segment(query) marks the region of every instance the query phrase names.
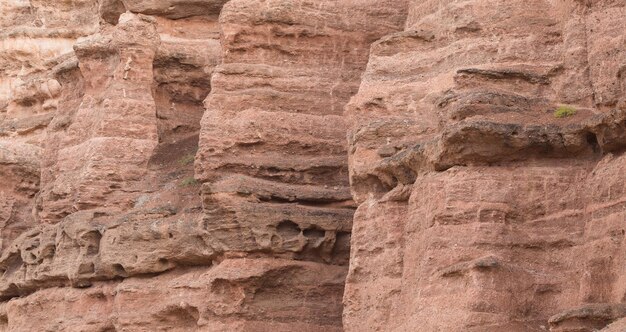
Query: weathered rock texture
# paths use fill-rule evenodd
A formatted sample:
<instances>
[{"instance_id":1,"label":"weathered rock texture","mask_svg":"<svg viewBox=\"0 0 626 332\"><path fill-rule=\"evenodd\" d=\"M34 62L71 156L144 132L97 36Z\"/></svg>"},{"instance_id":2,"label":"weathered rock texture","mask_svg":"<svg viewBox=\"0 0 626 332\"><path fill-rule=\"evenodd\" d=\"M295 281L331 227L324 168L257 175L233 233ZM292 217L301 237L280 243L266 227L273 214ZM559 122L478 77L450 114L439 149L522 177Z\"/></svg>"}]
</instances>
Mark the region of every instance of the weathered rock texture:
<instances>
[{"instance_id":1,"label":"weathered rock texture","mask_svg":"<svg viewBox=\"0 0 626 332\"><path fill-rule=\"evenodd\" d=\"M624 70L626 63L626 3L622 1L475 1L415 1L411 4L404 31L388 35L372 45L369 63L359 91L345 109L350 125L350 177L355 200L360 204L354 219L350 266L344 298L344 327L346 331L545 331L594 331L625 315L621 304L625 298L623 260L626 187L624 177L626 138L626 108ZM556 118L553 113L560 104L571 105L578 113L568 118Z\"/></svg>"},{"instance_id":2,"label":"weathered rock texture","mask_svg":"<svg viewBox=\"0 0 626 332\"><path fill-rule=\"evenodd\" d=\"M0 331L562 331L623 331L626 327L626 241L626 14L625 0L144 0L5 0L0 3L0 274ZM577 112L560 119L553 112L564 104Z\"/></svg>"}]
</instances>

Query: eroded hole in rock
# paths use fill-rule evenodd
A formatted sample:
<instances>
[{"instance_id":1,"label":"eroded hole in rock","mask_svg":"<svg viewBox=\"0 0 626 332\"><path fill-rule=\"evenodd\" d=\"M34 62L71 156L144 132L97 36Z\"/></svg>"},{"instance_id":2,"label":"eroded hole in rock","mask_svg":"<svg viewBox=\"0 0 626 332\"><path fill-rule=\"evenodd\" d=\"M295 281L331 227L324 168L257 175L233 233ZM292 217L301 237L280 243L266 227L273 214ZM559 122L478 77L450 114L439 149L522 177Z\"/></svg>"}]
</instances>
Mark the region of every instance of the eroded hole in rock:
<instances>
[{"instance_id":1,"label":"eroded hole in rock","mask_svg":"<svg viewBox=\"0 0 626 332\"><path fill-rule=\"evenodd\" d=\"M386 193L393 189L394 186L383 179L373 175L368 175L363 178L355 179L354 178L352 187L358 192L370 192L376 195L376 197L382 197Z\"/></svg>"},{"instance_id":2,"label":"eroded hole in rock","mask_svg":"<svg viewBox=\"0 0 626 332\"><path fill-rule=\"evenodd\" d=\"M336 238L335 243L333 249L333 255L339 258L343 263L347 263L350 255L350 250L351 232L336 232Z\"/></svg>"},{"instance_id":3,"label":"eroded hole in rock","mask_svg":"<svg viewBox=\"0 0 626 332\"><path fill-rule=\"evenodd\" d=\"M325 237L325 231L323 230L312 228L309 229L306 229L303 231L303 235L310 240L312 240L314 241Z\"/></svg>"},{"instance_id":4,"label":"eroded hole in rock","mask_svg":"<svg viewBox=\"0 0 626 332\"><path fill-rule=\"evenodd\" d=\"M162 207L162 202L168 202L184 215L199 213L201 205L199 196L200 184L194 171L200 131L200 123L204 110L203 102L210 90L210 80L212 69L217 63L218 53L207 46L213 43L215 36L210 34L206 36L198 32L181 29L184 23L163 20L159 26L159 31L163 37L152 64L152 72L153 76L152 91L156 109L156 121L158 137L158 145L150 157L149 166L151 173L145 184L147 190L156 193L141 196L136 200L135 205L144 209ZM211 22L199 19L191 24L202 31L214 28ZM179 239L174 233L166 233L169 239ZM184 42L185 48L181 50L179 42Z\"/></svg>"},{"instance_id":5,"label":"eroded hole in rock","mask_svg":"<svg viewBox=\"0 0 626 332\"><path fill-rule=\"evenodd\" d=\"M88 263L83 263L79 265L78 272L80 274L90 274L94 272L95 271L94 264L90 262Z\"/></svg>"},{"instance_id":6,"label":"eroded hole in rock","mask_svg":"<svg viewBox=\"0 0 626 332\"><path fill-rule=\"evenodd\" d=\"M113 270L116 276L125 278L126 277L129 275L123 265L119 264L115 263L117 264L113 264Z\"/></svg>"},{"instance_id":7,"label":"eroded hole in rock","mask_svg":"<svg viewBox=\"0 0 626 332\"><path fill-rule=\"evenodd\" d=\"M126 11L124 4L121 0L101 0L99 4L99 10L101 18L106 22L113 25L117 25L120 15Z\"/></svg>"},{"instance_id":8,"label":"eroded hole in rock","mask_svg":"<svg viewBox=\"0 0 626 332\"><path fill-rule=\"evenodd\" d=\"M5 260L4 266L6 267L2 274L5 276L9 276L16 272L18 270L24 265L24 261L22 259L21 255L17 254L13 255L11 255L11 256L6 262Z\"/></svg>"},{"instance_id":9,"label":"eroded hole in rock","mask_svg":"<svg viewBox=\"0 0 626 332\"><path fill-rule=\"evenodd\" d=\"M0 300L8 300L14 297L20 296L23 292L20 292L20 288L14 283L9 283L6 290L0 298Z\"/></svg>"},{"instance_id":10,"label":"eroded hole in rock","mask_svg":"<svg viewBox=\"0 0 626 332\"><path fill-rule=\"evenodd\" d=\"M170 307L160 313L156 319L163 322L163 326L168 326L173 329L190 328L197 328L200 315L198 308L192 306L187 305L183 306L178 306Z\"/></svg>"},{"instance_id":11,"label":"eroded hole in rock","mask_svg":"<svg viewBox=\"0 0 626 332\"><path fill-rule=\"evenodd\" d=\"M154 77L153 92L157 110L159 137L160 144L175 144L182 141L187 141L187 144L178 145L176 149L179 154L179 158L186 158L178 161L183 164L193 163L193 159L189 160L185 154L195 154L197 147L197 138L200 128L200 121L204 112L203 102L210 90L210 69L216 62L210 55L202 56L195 53L183 53L174 45L164 42L155 57L153 65L153 73Z\"/></svg>"},{"instance_id":12,"label":"eroded hole in rock","mask_svg":"<svg viewBox=\"0 0 626 332\"><path fill-rule=\"evenodd\" d=\"M301 231L300 227L295 223L293 221L287 220L283 220L278 224L276 228L277 232L283 239L284 240L292 239L300 235Z\"/></svg>"},{"instance_id":13,"label":"eroded hole in rock","mask_svg":"<svg viewBox=\"0 0 626 332\"><path fill-rule=\"evenodd\" d=\"M601 152L601 148L598 141L596 134L590 132L586 134L586 140L587 142L591 147L594 153L599 153Z\"/></svg>"},{"instance_id":14,"label":"eroded hole in rock","mask_svg":"<svg viewBox=\"0 0 626 332\"><path fill-rule=\"evenodd\" d=\"M333 248L333 252L337 254L339 256L345 256L346 254L350 255L350 241L352 234L353 233L347 232L337 232L335 240L335 245Z\"/></svg>"},{"instance_id":15,"label":"eroded hole in rock","mask_svg":"<svg viewBox=\"0 0 626 332\"><path fill-rule=\"evenodd\" d=\"M82 236L82 240L84 241L86 249L86 254L89 256L93 256L99 254L100 242L102 238L102 234L98 231L91 231Z\"/></svg>"}]
</instances>

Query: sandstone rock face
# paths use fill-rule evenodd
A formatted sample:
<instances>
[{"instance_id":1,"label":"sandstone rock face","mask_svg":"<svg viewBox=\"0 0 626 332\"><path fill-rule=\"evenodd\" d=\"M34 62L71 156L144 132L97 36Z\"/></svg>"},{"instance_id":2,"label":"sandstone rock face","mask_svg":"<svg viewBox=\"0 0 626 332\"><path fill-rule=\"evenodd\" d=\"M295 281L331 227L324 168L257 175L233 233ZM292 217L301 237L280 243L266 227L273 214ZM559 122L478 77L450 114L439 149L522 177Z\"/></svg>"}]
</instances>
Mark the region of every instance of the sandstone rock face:
<instances>
[{"instance_id":1,"label":"sandstone rock face","mask_svg":"<svg viewBox=\"0 0 626 332\"><path fill-rule=\"evenodd\" d=\"M359 205L353 223L350 268L344 298L344 328L348 331L374 330L379 331L596 331L624 315L620 308L624 297L622 260L624 209L623 157L625 100L623 79L626 13L624 1L495 1L416 1L411 4L404 31L389 35L374 43L360 89L345 109L349 119L350 171L353 194ZM553 111L565 103L578 111L571 117L557 118Z\"/></svg>"},{"instance_id":2,"label":"sandstone rock face","mask_svg":"<svg viewBox=\"0 0 626 332\"><path fill-rule=\"evenodd\" d=\"M8 130L1 168L10 181L1 188L11 197L3 208L4 227L0 288L2 329L13 331L53 330L72 331L341 331L343 288L348 265L351 226L355 206L349 188L343 107L358 88L372 42L385 35L402 29L406 15L406 3L368 1L315 3L308 1L95 1L82 4L90 13L75 12L90 23L93 30L73 34L64 49L46 55L40 72L11 72L10 79L24 81L24 88L7 87L2 123ZM21 105L23 127L15 126L14 105ZM29 11L40 10L35 3L19 4ZM25 61L40 60L31 54ZM6 64L18 67L12 58ZM21 143L33 148L20 150Z\"/></svg>"},{"instance_id":3,"label":"sandstone rock face","mask_svg":"<svg viewBox=\"0 0 626 332\"><path fill-rule=\"evenodd\" d=\"M157 144L157 132L156 109L151 92L153 77L152 65L159 40L155 25L147 18L123 14L117 27L78 41L74 47L79 64L85 91L80 104L75 112L72 123L63 129L63 137L46 147L45 174L39 199L40 210L39 217L44 221L56 221L76 211L102 206L125 209L132 207L133 201L126 193L137 191L135 184L143 178L148 161Z\"/></svg>"},{"instance_id":4,"label":"sandstone rock face","mask_svg":"<svg viewBox=\"0 0 626 332\"><path fill-rule=\"evenodd\" d=\"M506 0L66 0L6 0L0 5L0 128L0 331L561 331L623 331L626 327L625 235L626 203L626 5L623 0Z\"/></svg>"},{"instance_id":5,"label":"sandstone rock face","mask_svg":"<svg viewBox=\"0 0 626 332\"><path fill-rule=\"evenodd\" d=\"M222 33L222 62L216 69L212 79L213 89L206 100L196 164L196 173L203 184L202 192L205 223L223 251L248 252L270 251L299 259L346 265L348 257L351 225L354 206L349 191L343 107L358 87L361 71L365 69L369 44L381 36L401 27L405 8L374 1L345 2L269 1L229 1L223 9L220 18Z\"/></svg>"}]
</instances>

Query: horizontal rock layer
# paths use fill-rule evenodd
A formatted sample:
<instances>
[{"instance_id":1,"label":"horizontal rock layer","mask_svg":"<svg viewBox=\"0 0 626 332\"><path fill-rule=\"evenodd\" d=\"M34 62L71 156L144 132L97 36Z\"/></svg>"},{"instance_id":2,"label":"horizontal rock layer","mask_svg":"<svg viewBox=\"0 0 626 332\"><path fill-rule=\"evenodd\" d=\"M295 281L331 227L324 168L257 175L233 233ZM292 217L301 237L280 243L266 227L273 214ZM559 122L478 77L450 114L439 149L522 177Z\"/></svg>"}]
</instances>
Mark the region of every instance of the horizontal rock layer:
<instances>
[{"instance_id":1,"label":"horizontal rock layer","mask_svg":"<svg viewBox=\"0 0 626 332\"><path fill-rule=\"evenodd\" d=\"M344 298L344 330L404 331L409 330L444 331L596 331L623 317L624 284L620 265L624 219L624 182L620 174L624 166L624 85L620 71L624 64L624 19L624 3L619 1L582 2L578 1L413 1L403 30L380 39L372 45L369 62L359 90L346 107L349 126L351 191L359 205L353 223L350 266Z\"/></svg>"},{"instance_id":2,"label":"horizontal rock layer","mask_svg":"<svg viewBox=\"0 0 626 332\"><path fill-rule=\"evenodd\" d=\"M69 13L75 7L81 20L70 21L65 29L42 18L40 23L30 13L44 11L56 20L65 17L39 2L10 2L6 10L25 14L1 23L10 27L5 38L7 83L3 81L0 120L0 148L6 146L6 163L0 163L0 170L11 178L1 195L20 198L1 205L3 222L0 289L0 326L9 331L52 330L110 331L197 330L208 331L341 330L343 285L347 271L354 205L349 187L343 108L358 87L371 43L385 34L400 30L406 16L405 3L365 1L351 3L296 1L84 1L58 8ZM24 313L34 310L39 314L28 319Z\"/></svg>"}]
</instances>

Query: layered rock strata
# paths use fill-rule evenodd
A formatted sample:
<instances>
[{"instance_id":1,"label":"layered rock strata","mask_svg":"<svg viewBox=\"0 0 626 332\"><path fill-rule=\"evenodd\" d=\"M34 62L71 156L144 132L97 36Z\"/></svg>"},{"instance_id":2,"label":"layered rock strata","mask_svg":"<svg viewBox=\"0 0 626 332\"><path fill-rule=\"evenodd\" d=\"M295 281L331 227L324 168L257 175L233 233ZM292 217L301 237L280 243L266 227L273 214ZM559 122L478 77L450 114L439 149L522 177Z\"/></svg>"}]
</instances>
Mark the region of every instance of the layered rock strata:
<instances>
[{"instance_id":1,"label":"layered rock strata","mask_svg":"<svg viewBox=\"0 0 626 332\"><path fill-rule=\"evenodd\" d=\"M346 109L350 124L350 174L353 193L359 206L354 219L350 265L344 298L344 327L346 331L374 330L379 331L595 331L622 317L623 285L620 261L623 239L624 163L626 114L623 83L625 8L623 2L533 1L416 1L410 6L405 31L386 36L373 44L361 87ZM572 117L558 118L554 113L562 104L577 111Z\"/></svg>"},{"instance_id":2,"label":"layered rock strata","mask_svg":"<svg viewBox=\"0 0 626 332\"><path fill-rule=\"evenodd\" d=\"M343 3L218 1L102 1L93 5L97 30L71 43L73 49L47 59L51 70L20 78L39 82L58 81L53 94L42 94L42 104L52 95L57 106L35 132L11 134L10 140L29 139L36 148L33 185L23 203L32 210L29 223L7 240L0 261L3 276L0 282L0 320L8 331L29 331L38 329L104 331L192 330L213 331L326 331L341 330L343 284L347 273L352 215L355 208L348 185L348 169L343 108L358 87L367 61L369 45L383 35L402 29L407 6L375 2ZM25 319L25 313L39 310L33 318Z\"/></svg>"},{"instance_id":3,"label":"layered rock strata","mask_svg":"<svg viewBox=\"0 0 626 332\"><path fill-rule=\"evenodd\" d=\"M292 1L230 1L224 8L220 17L223 57L212 78L212 91L205 101L206 111L203 118L199 149L196 160L196 173L203 186L204 221L212 235L221 243L221 250L232 252L269 252L291 256L296 258L343 265L347 264L352 215L354 206L349 193L343 107L357 88L366 63L369 44L382 35L399 28L403 18L403 7L393 8L382 3L355 3Z\"/></svg>"},{"instance_id":4,"label":"layered rock strata","mask_svg":"<svg viewBox=\"0 0 626 332\"><path fill-rule=\"evenodd\" d=\"M597 331L622 331L626 325L623 278L626 122L626 3L622 0L581 1L385 0L70 0L62 2L7 0L0 7L0 107L0 331Z\"/></svg>"}]
</instances>

